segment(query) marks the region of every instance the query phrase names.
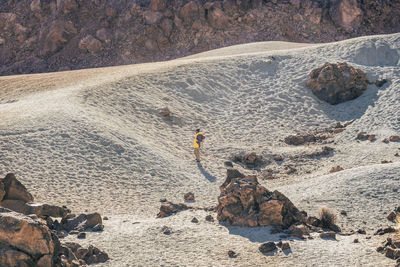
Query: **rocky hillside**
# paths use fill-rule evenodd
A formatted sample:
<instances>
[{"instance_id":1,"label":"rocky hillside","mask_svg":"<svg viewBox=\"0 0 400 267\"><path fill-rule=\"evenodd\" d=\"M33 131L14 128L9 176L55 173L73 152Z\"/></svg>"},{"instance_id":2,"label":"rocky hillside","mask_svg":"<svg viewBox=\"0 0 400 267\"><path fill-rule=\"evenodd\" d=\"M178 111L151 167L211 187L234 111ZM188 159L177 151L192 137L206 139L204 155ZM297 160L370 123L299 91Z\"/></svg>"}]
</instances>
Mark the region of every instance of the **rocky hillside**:
<instances>
[{"instance_id":1,"label":"rocky hillside","mask_svg":"<svg viewBox=\"0 0 400 267\"><path fill-rule=\"evenodd\" d=\"M351 37L374 34L400 32L400 2L384 0L377 1L367 0L244 0L240 1L228 0L209 1L205 0L194 1L180 0L137 0L133 1L101 0L86 1L82 0L6 0L0 2L0 75L43 72L127 64L170 59L229 45L268 40L282 40L300 42L325 42L346 39Z\"/></svg>"}]
</instances>

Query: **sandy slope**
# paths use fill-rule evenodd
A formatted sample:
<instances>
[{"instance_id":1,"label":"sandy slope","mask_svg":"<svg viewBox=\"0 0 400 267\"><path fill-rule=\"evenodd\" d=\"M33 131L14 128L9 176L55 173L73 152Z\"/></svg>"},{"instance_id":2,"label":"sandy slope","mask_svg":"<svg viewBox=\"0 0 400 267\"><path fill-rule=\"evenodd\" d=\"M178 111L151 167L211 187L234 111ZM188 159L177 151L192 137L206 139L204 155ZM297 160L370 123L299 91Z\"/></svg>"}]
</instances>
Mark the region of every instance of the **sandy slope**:
<instances>
[{"instance_id":1,"label":"sandy slope","mask_svg":"<svg viewBox=\"0 0 400 267\"><path fill-rule=\"evenodd\" d=\"M297 174L282 175L276 180L262 181L268 188L281 190L300 208L314 215L322 205L338 211L345 209L349 217L340 217L340 224L346 229L366 228L369 234L379 226L386 223L385 214L400 202L398 193L400 161L394 154L400 151L399 143L383 144L381 139L400 132L400 79L399 64L400 34L393 35L365 37L327 45L303 46L278 42L252 44L227 48L168 62L47 74L0 77L0 175L14 171L39 201L57 204L66 204L75 211L98 211L110 217L103 234L89 234L88 240L109 252L112 260L103 266L162 265L228 265L317 266L323 261L325 266L392 266L393 262L374 251L378 238L367 240L362 235L360 244L351 243L355 237L339 237L339 241L312 240L291 242L292 253L266 257L257 252L260 242L279 239L279 235L270 235L268 229L229 228L204 222L205 212L185 212L169 218L155 219L161 198L182 202L183 193L190 191L196 193L196 206L215 206L225 171L223 164L230 154L242 151L255 151L271 161L268 167L282 171L286 164L297 167ZM388 78L390 82L379 88L373 85L358 99L334 106L318 101L305 86L308 72L327 61L332 62L346 61L368 73L369 79ZM336 150L332 156L311 159L300 155L321 149L320 145L292 147L281 142L285 135L319 129L354 119L353 123L330 144ZM198 126L203 129L207 137L203 153L203 168L194 163L191 147L193 132ZM356 141L355 136L361 130L378 135L374 143ZM172 110L172 121L165 120L158 113L164 106ZM331 166L343 166L345 171L326 176ZM173 234L168 237L159 231L164 224L173 228ZM229 259L226 253L230 248L241 254L237 259ZM285 160L281 165L272 160L273 154L282 154ZM199 225L189 222L194 215L200 219ZM383 159L395 162L385 165L379 163Z\"/></svg>"}]
</instances>

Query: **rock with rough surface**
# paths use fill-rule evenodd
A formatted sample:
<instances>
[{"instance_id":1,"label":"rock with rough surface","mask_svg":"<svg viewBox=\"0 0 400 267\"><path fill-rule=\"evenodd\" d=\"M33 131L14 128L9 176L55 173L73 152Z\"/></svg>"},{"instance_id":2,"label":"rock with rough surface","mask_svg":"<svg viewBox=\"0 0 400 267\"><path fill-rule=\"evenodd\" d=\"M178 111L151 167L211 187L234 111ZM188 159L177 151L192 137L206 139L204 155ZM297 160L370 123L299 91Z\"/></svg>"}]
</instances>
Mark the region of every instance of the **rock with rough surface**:
<instances>
[{"instance_id":1,"label":"rock with rough surface","mask_svg":"<svg viewBox=\"0 0 400 267\"><path fill-rule=\"evenodd\" d=\"M265 253L271 252L277 249L277 247L275 243L271 241L269 242L263 243L261 246L260 244L259 251L264 254Z\"/></svg>"},{"instance_id":2,"label":"rock with rough surface","mask_svg":"<svg viewBox=\"0 0 400 267\"><path fill-rule=\"evenodd\" d=\"M95 38L91 35L88 35L86 36L80 40L79 45L79 49L87 51L91 53L94 53L99 51L103 49L102 44L99 40Z\"/></svg>"},{"instance_id":3,"label":"rock with rough surface","mask_svg":"<svg viewBox=\"0 0 400 267\"><path fill-rule=\"evenodd\" d=\"M304 215L296 208L288 198L278 191L271 192L259 184L255 176L245 176L236 170L232 169L227 169L227 180L220 187L221 194L218 199L217 214L217 218L220 222L224 222L228 225L244 226L248 226L252 227L274 225L286 228L293 224L302 220Z\"/></svg>"},{"instance_id":4,"label":"rock with rough surface","mask_svg":"<svg viewBox=\"0 0 400 267\"><path fill-rule=\"evenodd\" d=\"M45 56L45 55L56 52L60 49L77 33L77 29L73 26L75 25L70 21L55 20L51 24L49 28L42 32L40 38L43 44L42 46L41 55Z\"/></svg>"},{"instance_id":5,"label":"rock with rough surface","mask_svg":"<svg viewBox=\"0 0 400 267\"><path fill-rule=\"evenodd\" d=\"M33 219L29 217L9 210L4 208L0 208L0 243L3 243L15 248L24 253L36 259L37 259L45 255L49 255L53 254L55 245L54 244L51 233L47 226L42 221Z\"/></svg>"},{"instance_id":6,"label":"rock with rough surface","mask_svg":"<svg viewBox=\"0 0 400 267\"><path fill-rule=\"evenodd\" d=\"M320 99L334 105L354 99L360 96L367 88L368 82L366 78L366 74L360 69L355 69L344 62L342 63L326 63L322 66L312 71L307 82L307 87Z\"/></svg>"},{"instance_id":7,"label":"rock with rough surface","mask_svg":"<svg viewBox=\"0 0 400 267\"><path fill-rule=\"evenodd\" d=\"M4 185L4 189L6 193L3 199L4 200L20 200L24 202L31 202L33 201L33 197L28 191L24 185L18 180L16 178L14 174L9 172L3 180Z\"/></svg>"},{"instance_id":8,"label":"rock with rough surface","mask_svg":"<svg viewBox=\"0 0 400 267\"><path fill-rule=\"evenodd\" d=\"M160 212L157 214L157 218L162 218L170 216L177 213L178 212L189 209L189 208L187 205L183 204L175 204L171 202L166 201L165 203L164 201L160 208Z\"/></svg>"},{"instance_id":9,"label":"rock with rough surface","mask_svg":"<svg viewBox=\"0 0 400 267\"><path fill-rule=\"evenodd\" d=\"M90 214L81 214L77 216L72 214L62 219L61 223L64 229L68 232L75 230L78 231L83 231L89 228L91 228L97 225L98 224L102 224L102 220L100 214L98 213L92 213Z\"/></svg>"}]
</instances>

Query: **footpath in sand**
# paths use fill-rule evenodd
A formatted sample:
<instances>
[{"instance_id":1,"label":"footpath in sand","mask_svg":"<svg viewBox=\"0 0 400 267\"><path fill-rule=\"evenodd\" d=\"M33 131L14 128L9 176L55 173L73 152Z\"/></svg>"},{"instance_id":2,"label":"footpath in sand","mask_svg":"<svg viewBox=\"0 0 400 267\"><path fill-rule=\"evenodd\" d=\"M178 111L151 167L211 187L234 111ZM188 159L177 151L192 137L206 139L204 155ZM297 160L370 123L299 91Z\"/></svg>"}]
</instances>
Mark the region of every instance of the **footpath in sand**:
<instances>
[{"instance_id":1,"label":"footpath in sand","mask_svg":"<svg viewBox=\"0 0 400 267\"><path fill-rule=\"evenodd\" d=\"M400 151L399 142L382 143L383 138L400 134L400 80L399 64L400 34L365 37L325 45L306 45L277 42L251 44L222 49L168 62L44 74L0 77L0 175L13 171L39 202L66 205L76 212L97 211L109 217L103 233L89 233L87 239L79 242L93 244L108 253L112 260L100 266L156 266L160 265L231 266L267 265L274 266L371 266L393 266L394 262L374 250L384 237L339 236L337 241L323 240L318 237L305 241L293 239L290 253L266 257L257 250L261 242L280 240L280 236L270 234L270 228L251 228L229 227L204 221L204 216L215 213L201 211L186 211L164 219L155 219L162 197L174 202L182 202L184 193L191 191L196 195L195 205L205 207L216 205L220 186L226 177L224 163L230 155L242 152L255 152L270 160L267 168L280 169L289 164L297 169L296 173L281 175L278 179L260 181L270 190L279 189L300 209L316 216L319 208L325 206L339 212L344 209L348 215L339 217L339 225L346 230L364 228L369 236L379 227L387 224L386 214L400 204L399 183L400 158L394 155ZM333 106L317 99L305 85L309 72L327 62L344 62L366 71L369 81L385 78L389 81L379 88L371 84L363 95L354 100ZM300 159L294 156L321 150L321 145L290 146L281 141L288 135L321 129L352 120L345 131L336 135L329 145L335 150L331 156ZM203 149L203 167L196 166L192 150L193 131L200 127L207 137ZM362 131L377 135L376 142L356 141L357 133ZM172 113L168 120L158 113L166 106ZM226 255L230 248L240 254L234 260ZM339 164L345 171L329 174L329 170ZM172 227L171 236L161 233L162 226ZM278 154L283 156L283 163L278 163L271 159ZM200 219L198 225L191 222L193 217ZM380 164L382 160L393 161L388 164ZM76 236L68 236L66 240L75 240ZM359 238L360 243L353 243L354 238Z\"/></svg>"}]
</instances>

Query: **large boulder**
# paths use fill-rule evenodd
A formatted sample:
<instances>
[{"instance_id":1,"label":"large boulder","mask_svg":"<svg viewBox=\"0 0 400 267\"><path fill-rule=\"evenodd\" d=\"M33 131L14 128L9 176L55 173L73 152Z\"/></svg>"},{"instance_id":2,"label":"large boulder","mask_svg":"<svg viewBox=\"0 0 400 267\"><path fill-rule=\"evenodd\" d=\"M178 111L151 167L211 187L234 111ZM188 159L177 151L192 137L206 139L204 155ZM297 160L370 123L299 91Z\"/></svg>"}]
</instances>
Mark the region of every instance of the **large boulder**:
<instances>
[{"instance_id":1,"label":"large boulder","mask_svg":"<svg viewBox=\"0 0 400 267\"><path fill-rule=\"evenodd\" d=\"M35 220L29 217L4 208L0 208L0 242L16 249L31 256L34 259L38 259L45 255L50 255L54 253L54 244L51 233L45 223L39 219Z\"/></svg>"},{"instance_id":2,"label":"large boulder","mask_svg":"<svg viewBox=\"0 0 400 267\"><path fill-rule=\"evenodd\" d=\"M311 89L314 95L315 95L320 99L334 105L357 98L359 96L367 89L368 82L365 74L362 70L356 69L344 62L342 63L326 63L322 66L312 71L307 82L307 87Z\"/></svg>"},{"instance_id":3,"label":"large boulder","mask_svg":"<svg viewBox=\"0 0 400 267\"><path fill-rule=\"evenodd\" d=\"M236 170L227 169L227 180L220 187L221 193L218 199L217 213L217 217L220 222L224 222L228 225L247 226L253 227L258 226L267 226L272 225L286 228L295 223L303 221L306 215L298 210L287 197L278 191L271 192L259 184L255 176L245 176Z\"/></svg>"},{"instance_id":4,"label":"large boulder","mask_svg":"<svg viewBox=\"0 0 400 267\"><path fill-rule=\"evenodd\" d=\"M4 245L0 245L0 266L11 266L26 267L33 266L33 259L27 254L11 247Z\"/></svg>"},{"instance_id":5,"label":"large boulder","mask_svg":"<svg viewBox=\"0 0 400 267\"><path fill-rule=\"evenodd\" d=\"M18 181L13 173L8 173L4 179L3 178L4 188L6 193L3 199L22 200L20 201L27 202L31 202L33 201L33 197L22 183Z\"/></svg>"}]
</instances>

